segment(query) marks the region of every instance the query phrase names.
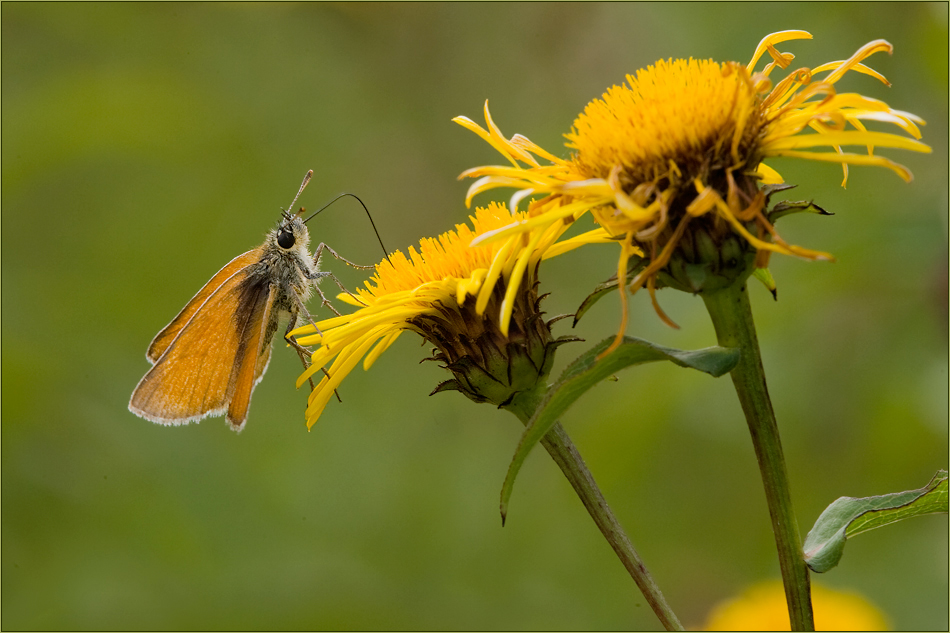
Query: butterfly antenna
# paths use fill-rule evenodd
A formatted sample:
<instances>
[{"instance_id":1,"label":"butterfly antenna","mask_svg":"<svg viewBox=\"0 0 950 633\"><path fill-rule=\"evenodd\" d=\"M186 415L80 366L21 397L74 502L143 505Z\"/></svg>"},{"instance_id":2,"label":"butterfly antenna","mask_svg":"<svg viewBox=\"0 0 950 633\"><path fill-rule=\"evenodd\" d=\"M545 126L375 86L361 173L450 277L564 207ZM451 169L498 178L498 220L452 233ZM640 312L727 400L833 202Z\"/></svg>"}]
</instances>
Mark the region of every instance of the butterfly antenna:
<instances>
[{"instance_id":1,"label":"butterfly antenna","mask_svg":"<svg viewBox=\"0 0 950 633\"><path fill-rule=\"evenodd\" d=\"M311 179L313 175L313 171L312 169L307 172L293 201L289 207L288 206L288 211L293 208L297 200Z\"/></svg>"},{"instance_id":2,"label":"butterfly antenna","mask_svg":"<svg viewBox=\"0 0 950 633\"><path fill-rule=\"evenodd\" d=\"M361 205L366 213L369 220L386 259L388 261L392 264L391 260L389 259L388 252L383 243L371 215L366 206L359 197L352 193L342 193L306 218L303 222L306 223L315 216L341 198L348 196L355 198Z\"/></svg>"}]
</instances>

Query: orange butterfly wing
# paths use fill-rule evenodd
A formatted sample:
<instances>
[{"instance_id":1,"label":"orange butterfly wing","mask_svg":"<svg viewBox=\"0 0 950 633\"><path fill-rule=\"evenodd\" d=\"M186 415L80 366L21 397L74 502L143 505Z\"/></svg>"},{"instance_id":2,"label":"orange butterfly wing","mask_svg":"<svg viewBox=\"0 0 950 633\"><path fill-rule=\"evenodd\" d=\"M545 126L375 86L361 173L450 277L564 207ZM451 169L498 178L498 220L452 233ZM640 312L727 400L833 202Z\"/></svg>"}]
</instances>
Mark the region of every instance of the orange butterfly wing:
<instances>
[{"instance_id":1,"label":"orange butterfly wing","mask_svg":"<svg viewBox=\"0 0 950 633\"><path fill-rule=\"evenodd\" d=\"M238 271L260 260L262 248L257 248L236 257L213 276L170 323L156 335L149 347L146 356L149 361L154 364L207 299L228 279Z\"/></svg>"},{"instance_id":2,"label":"orange butterfly wing","mask_svg":"<svg viewBox=\"0 0 950 633\"><path fill-rule=\"evenodd\" d=\"M228 421L239 431L245 421L252 391L266 369L270 354L270 341L264 341L275 289L270 286L266 277L254 275L254 266L260 259L259 248L234 259L214 277L171 324L157 336L149 351L162 349L154 364L133 392L129 407L137 415L162 424L183 424L228 411ZM164 342L168 332L177 333L170 342ZM190 319L182 320L185 313L191 313ZM217 288L208 290L219 279Z\"/></svg>"},{"instance_id":3,"label":"orange butterfly wing","mask_svg":"<svg viewBox=\"0 0 950 633\"><path fill-rule=\"evenodd\" d=\"M245 423L252 393L266 369L270 354L270 340L265 340L268 324L271 319L276 287L264 282L243 287L240 307L235 319L241 345L236 356L229 382L229 387L227 420L236 431L240 431Z\"/></svg>"}]
</instances>

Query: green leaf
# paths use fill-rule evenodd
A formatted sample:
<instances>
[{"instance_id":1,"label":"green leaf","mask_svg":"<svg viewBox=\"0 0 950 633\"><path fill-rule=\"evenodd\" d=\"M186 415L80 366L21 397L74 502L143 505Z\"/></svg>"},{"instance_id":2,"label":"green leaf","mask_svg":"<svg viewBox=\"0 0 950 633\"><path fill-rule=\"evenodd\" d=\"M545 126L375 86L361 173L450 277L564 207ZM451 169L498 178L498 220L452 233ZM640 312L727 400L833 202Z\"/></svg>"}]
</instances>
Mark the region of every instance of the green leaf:
<instances>
[{"instance_id":1,"label":"green leaf","mask_svg":"<svg viewBox=\"0 0 950 633\"><path fill-rule=\"evenodd\" d=\"M615 372L630 366L654 361L667 360L681 366L696 369L718 377L732 370L739 360L739 350L715 347L692 351L686 351L663 347L637 338L626 337L616 350L599 361L596 357L613 342L613 338L606 339L579 357L567 367L556 383L549 388L528 422L509 468L502 490L501 508L503 521L507 513L507 506L516 476L529 452L548 432L567 409L588 390L599 382L612 376Z\"/></svg>"},{"instance_id":2,"label":"green leaf","mask_svg":"<svg viewBox=\"0 0 950 633\"><path fill-rule=\"evenodd\" d=\"M948 512L948 472L940 469L925 487L915 490L862 498L840 497L824 510L807 536L803 548L806 562L813 571L821 573L829 570L836 566L840 560L848 537L895 522L920 515Z\"/></svg>"}]
</instances>

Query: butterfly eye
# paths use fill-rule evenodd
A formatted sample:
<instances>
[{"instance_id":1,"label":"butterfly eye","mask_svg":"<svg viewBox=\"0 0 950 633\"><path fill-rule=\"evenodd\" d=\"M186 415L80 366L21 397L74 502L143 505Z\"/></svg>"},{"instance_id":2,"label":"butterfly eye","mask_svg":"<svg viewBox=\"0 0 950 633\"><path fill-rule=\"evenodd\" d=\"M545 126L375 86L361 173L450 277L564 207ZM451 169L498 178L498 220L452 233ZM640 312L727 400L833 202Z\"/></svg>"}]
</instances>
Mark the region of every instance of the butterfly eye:
<instances>
[{"instance_id":1,"label":"butterfly eye","mask_svg":"<svg viewBox=\"0 0 950 633\"><path fill-rule=\"evenodd\" d=\"M284 249L288 249L294 246L295 242L294 236L292 232L288 230L284 230L279 233L277 238L277 242L280 247Z\"/></svg>"}]
</instances>

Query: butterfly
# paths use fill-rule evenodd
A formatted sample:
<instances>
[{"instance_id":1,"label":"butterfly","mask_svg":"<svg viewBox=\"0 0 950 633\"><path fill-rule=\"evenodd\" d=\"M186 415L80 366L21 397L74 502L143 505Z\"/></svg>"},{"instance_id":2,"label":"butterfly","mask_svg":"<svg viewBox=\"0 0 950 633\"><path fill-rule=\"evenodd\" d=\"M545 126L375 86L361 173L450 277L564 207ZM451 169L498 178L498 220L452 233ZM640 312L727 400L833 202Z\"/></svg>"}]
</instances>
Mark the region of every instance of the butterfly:
<instances>
[{"instance_id":1,"label":"butterfly","mask_svg":"<svg viewBox=\"0 0 950 633\"><path fill-rule=\"evenodd\" d=\"M345 262L358 268L370 268L349 263L322 242L311 256L309 249L310 238L306 224L316 213L304 220L285 211L277 228L269 232L261 245L233 259L214 275L169 324L157 334L147 351L146 358L153 365L136 386L129 403L129 411L143 418L166 425L179 425L198 421L205 417L224 415L231 429L240 432L246 423L252 393L267 369L271 355L271 343L281 320L289 319L284 339L295 348L306 366L309 350L298 345L289 334L301 315L313 323L305 305L315 288L327 306L331 305L316 284L331 273L319 270L319 262L324 249ZM311 169L303 180L292 207L312 176Z\"/></svg>"}]
</instances>

